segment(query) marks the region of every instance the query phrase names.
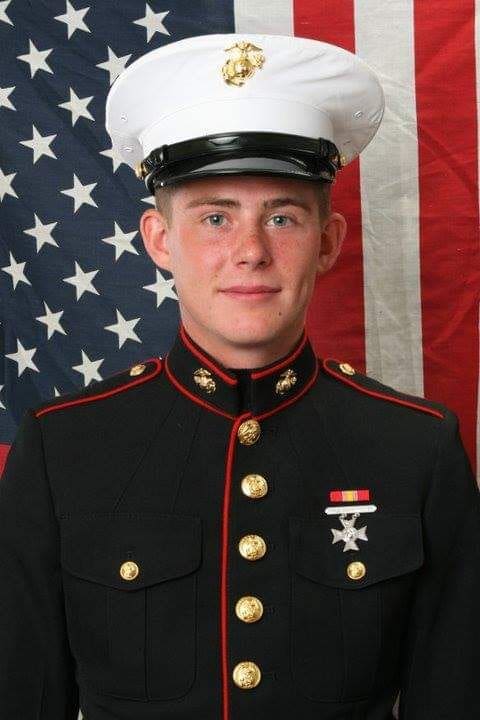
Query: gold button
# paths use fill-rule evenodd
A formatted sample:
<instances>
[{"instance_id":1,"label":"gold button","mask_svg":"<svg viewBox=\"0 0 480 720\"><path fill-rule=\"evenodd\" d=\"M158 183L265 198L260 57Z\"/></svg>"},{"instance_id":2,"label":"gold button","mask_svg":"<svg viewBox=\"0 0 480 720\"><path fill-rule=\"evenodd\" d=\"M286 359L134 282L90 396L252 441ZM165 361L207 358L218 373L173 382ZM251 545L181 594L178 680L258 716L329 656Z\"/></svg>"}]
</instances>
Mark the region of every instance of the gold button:
<instances>
[{"instance_id":1,"label":"gold button","mask_svg":"<svg viewBox=\"0 0 480 720\"><path fill-rule=\"evenodd\" d=\"M215 392L216 388L216 384L214 380L210 371L204 368L200 368L195 371L193 376L196 383L200 388L209 394Z\"/></svg>"},{"instance_id":2,"label":"gold button","mask_svg":"<svg viewBox=\"0 0 480 720\"><path fill-rule=\"evenodd\" d=\"M262 475L256 474L248 474L241 480L241 491L247 496L251 498L259 498L265 496L268 490L268 485L266 479Z\"/></svg>"},{"instance_id":3,"label":"gold button","mask_svg":"<svg viewBox=\"0 0 480 720\"><path fill-rule=\"evenodd\" d=\"M261 679L261 672L259 667L252 661L242 661L237 664L234 669L232 674L234 683L241 689L250 689L256 687L259 683Z\"/></svg>"},{"instance_id":4,"label":"gold button","mask_svg":"<svg viewBox=\"0 0 480 720\"><path fill-rule=\"evenodd\" d=\"M144 372L146 365L144 364L138 364L131 367L130 372L129 371L130 376L135 376L140 374Z\"/></svg>"},{"instance_id":5,"label":"gold button","mask_svg":"<svg viewBox=\"0 0 480 720\"><path fill-rule=\"evenodd\" d=\"M240 424L237 433L238 438L241 443L245 445L252 445L259 439L261 431L260 425L257 420L253 419L248 419Z\"/></svg>"},{"instance_id":6,"label":"gold button","mask_svg":"<svg viewBox=\"0 0 480 720\"><path fill-rule=\"evenodd\" d=\"M131 561L127 561L122 564L120 568L120 574L123 579L129 581L134 580L138 576L139 572L139 566L135 562Z\"/></svg>"},{"instance_id":7,"label":"gold button","mask_svg":"<svg viewBox=\"0 0 480 720\"><path fill-rule=\"evenodd\" d=\"M290 390L294 385L297 381L297 376L294 370L290 368L282 373L279 377L279 379L276 384L276 393L281 395Z\"/></svg>"},{"instance_id":8,"label":"gold button","mask_svg":"<svg viewBox=\"0 0 480 720\"><path fill-rule=\"evenodd\" d=\"M350 364L346 363L341 363L339 366L341 371L345 374L350 375L356 374L354 369Z\"/></svg>"},{"instance_id":9,"label":"gold button","mask_svg":"<svg viewBox=\"0 0 480 720\"><path fill-rule=\"evenodd\" d=\"M243 596L236 602L235 611L238 618L247 623L257 622L263 615L263 605L259 598L252 596Z\"/></svg>"},{"instance_id":10,"label":"gold button","mask_svg":"<svg viewBox=\"0 0 480 720\"><path fill-rule=\"evenodd\" d=\"M266 544L261 536L254 534L247 534L240 539L238 546L240 554L246 559L251 560L256 560L264 556L266 551Z\"/></svg>"},{"instance_id":11,"label":"gold button","mask_svg":"<svg viewBox=\"0 0 480 720\"><path fill-rule=\"evenodd\" d=\"M350 563L347 567L347 574L350 579L354 580L358 580L365 576L366 572L366 568L363 562L357 561Z\"/></svg>"}]
</instances>

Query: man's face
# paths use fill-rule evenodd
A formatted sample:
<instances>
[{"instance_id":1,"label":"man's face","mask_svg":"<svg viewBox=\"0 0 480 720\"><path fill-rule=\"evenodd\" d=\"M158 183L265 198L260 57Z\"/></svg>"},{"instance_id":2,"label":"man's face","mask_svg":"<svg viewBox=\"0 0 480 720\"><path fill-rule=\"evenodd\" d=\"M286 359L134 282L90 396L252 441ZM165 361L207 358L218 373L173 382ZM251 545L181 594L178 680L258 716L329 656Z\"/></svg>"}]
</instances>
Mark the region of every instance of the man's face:
<instances>
[{"instance_id":1,"label":"man's face","mask_svg":"<svg viewBox=\"0 0 480 720\"><path fill-rule=\"evenodd\" d=\"M243 349L279 344L284 338L287 348L298 338L305 321L306 311L313 291L316 275L327 271L336 260L346 229L344 217L334 212L327 218L320 220L316 187L309 182L290 178L239 175L196 179L180 184L173 195L171 226L167 226L164 218L157 210L149 209L143 214L140 227L147 250L156 264L173 274L183 322L194 339L207 348L212 345Z\"/></svg>"}]
</instances>

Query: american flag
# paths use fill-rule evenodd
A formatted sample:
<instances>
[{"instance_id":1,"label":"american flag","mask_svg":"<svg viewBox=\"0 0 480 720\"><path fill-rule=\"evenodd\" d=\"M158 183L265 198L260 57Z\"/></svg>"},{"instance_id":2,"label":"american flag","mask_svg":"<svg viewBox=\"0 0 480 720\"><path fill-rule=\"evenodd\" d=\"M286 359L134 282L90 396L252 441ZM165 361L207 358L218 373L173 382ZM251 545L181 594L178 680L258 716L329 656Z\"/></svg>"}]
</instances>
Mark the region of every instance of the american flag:
<instances>
[{"instance_id":1,"label":"american flag","mask_svg":"<svg viewBox=\"0 0 480 720\"><path fill-rule=\"evenodd\" d=\"M97 381L153 355L164 355L173 342L180 314L172 276L155 267L143 247L138 227L139 216L153 200L130 169L113 156L104 124L105 99L112 82L123 69L147 51L179 39L208 33L249 32L304 36L336 44L358 54L378 73L386 95L386 110L379 132L361 156L342 170L333 189L333 208L347 217L348 230L342 253L332 271L319 279L308 315L308 330L318 355L335 357L400 390L444 402L459 415L462 437L474 468L479 440L479 261L478 131L480 59L479 6L472 0L438 0L433 4L420 0L270 0L268 4L252 0L160 0L119 2L112 0L44 0L40 3L6 0L0 2L1 73L0 78L0 162L1 312L0 443L5 458L24 409Z\"/></svg>"}]
</instances>

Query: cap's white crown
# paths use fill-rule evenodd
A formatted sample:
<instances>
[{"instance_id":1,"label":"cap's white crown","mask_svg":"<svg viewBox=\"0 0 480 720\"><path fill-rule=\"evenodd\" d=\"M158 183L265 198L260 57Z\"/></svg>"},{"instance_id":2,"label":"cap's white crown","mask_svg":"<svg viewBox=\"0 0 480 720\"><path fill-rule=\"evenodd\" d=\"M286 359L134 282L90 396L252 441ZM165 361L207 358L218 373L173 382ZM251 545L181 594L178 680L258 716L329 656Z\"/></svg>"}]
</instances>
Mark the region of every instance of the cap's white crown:
<instances>
[{"instance_id":1,"label":"cap's white crown","mask_svg":"<svg viewBox=\"0 0 480 720\"><path fill-rule=\"evenodd\" d=\"M244 33L229 33L196 36L171 43L147 53L128 66L115 80L107 97L106 110L106 128L112 140L113 153L133 168L154 149L163 145L223 132L263 131L298 135L315 138L322 137L335 143L346 164L355 158L373 138L381 122L384 111L384 94L376 73L356 55L340 47L320 41L293 36ZM240 41L250 42L262 50L266 61L240 86L230 85L222 77L222 68L229 58L228 48Z\"/></svg>"}]
</instances>

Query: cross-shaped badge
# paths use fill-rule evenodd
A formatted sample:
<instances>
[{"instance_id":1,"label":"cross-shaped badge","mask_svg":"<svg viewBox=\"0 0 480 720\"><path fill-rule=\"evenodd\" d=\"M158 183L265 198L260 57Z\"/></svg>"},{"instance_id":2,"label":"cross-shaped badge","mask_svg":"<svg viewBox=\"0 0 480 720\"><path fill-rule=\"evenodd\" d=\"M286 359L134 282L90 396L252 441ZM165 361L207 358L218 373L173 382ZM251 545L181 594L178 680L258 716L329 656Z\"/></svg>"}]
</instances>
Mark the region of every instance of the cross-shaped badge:
<instances>
[{"instance_id":1,"label":"cross-shaped badge","mask_svg":"<svg viewBox=\"0 0 480 720\"><path fill-rule=\"evenodd\" d=\"M361 540L368 541L366 534L367 525L358 529L354 527L355 522L361 513L355 512L349 520L346 514L340 515L340 520L343 526L343 530L340 530L331 528L333 536L332 544L342 540L345 544L343 551L351 550L360 550L355 540Z\"/></svg>"}]
</instances>

